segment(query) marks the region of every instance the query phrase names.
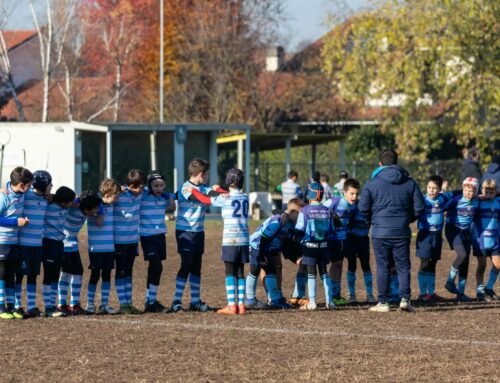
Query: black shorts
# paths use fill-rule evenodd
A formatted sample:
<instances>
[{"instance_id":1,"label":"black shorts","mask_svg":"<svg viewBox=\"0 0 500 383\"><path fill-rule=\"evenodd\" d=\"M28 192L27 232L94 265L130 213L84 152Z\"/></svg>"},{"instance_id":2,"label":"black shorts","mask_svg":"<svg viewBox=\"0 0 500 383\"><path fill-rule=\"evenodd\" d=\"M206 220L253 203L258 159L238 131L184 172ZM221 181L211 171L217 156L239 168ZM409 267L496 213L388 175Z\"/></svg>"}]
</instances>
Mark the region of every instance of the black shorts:
<instances>
[{"instance_id":1,"label":"black shorts","mask_svg":"<svg viewBox=\"0 0 500 383\"><path fill-rule=\"evenodd\" d=\"M239 264L244 264L249 262L249 245L243 246L222 246L222 251L221 260L232 263Z\"/></svg>"},{"instance_id":2,"label":"black shorts","mask_svg":"<svg viewBox=\"0 0 500 383\"><path fill-rule=\"evenodd\" d=\"M270 251L265 251L264 254L265 259L268 264L274 264L274 260L271 258L276 256L280 256L280 254L278 250L268 250ZM254 249L250 248L249 258L250 260L250 264L253 265L261 265L258 261L259 250Z\"/></svg>"},{"instance_id":3,"label":"black shorts","mask_svg":"<svg viewBox=\"0 0 500 383\"><path fill-rule=\"evenodd\" d=\"M473 255L477 257L480 256L490 257L493 256L500 256L500 248L494 249L482 249L474 247L473 248Z\"/></svg>"},{"instance_id":4,"label":"black shorts","mask_svg":"<svg viewBox=\"0 0 500 383\"><path fill-rule=\"evenodd\" d=\"M441 232L431 232L422 230L418 232L417 236L416 245L416 256L420 258L427 259L441 260L442 243L442 239Z\"/></svg>"},{"instance_id":5,"label":"black shorts","mask_svg":"<svg viewBox=\"0 0 500 383\"><path fill-rule=\"evenodd\" d=\"M343 261L343 259L347 257L348 253L348 241L346 240L331 240L329 241L328 242L328 248L330 256L330 261L333 262L339 261Z\"/></svg>"},{"instance_id":6,"label":"black shorts","mask_svg":"<svg viewBox=\"0 0 500 383\"><path fill-rule=\"evenodd\" d=\"M116 273L122 275L131 274L133 267L134 261L138 254L138 243L134 243L130 244L115 244L115 253L114 251L116 266Z\"/></svg>"},{"instance_id":7,"label":"black shorts","mask_svg":"<svg viewBox=\"0 0 500 383\"><path fill-rule=\"evenodd\" d=\"M90 262L89 269L93 269L112 270L114 267L114 252L89 252L89 256Z\"/></svg>"},{"instance_id":8,"label":"black shorts","mask_svg":"<svg viewBox=\"0 0 500 383\"><path fill-rule=\"evenodd\" d=\"M299 258L302 257L302 245L299 243L287 237L288 238L284 238L281 242L281 251L284 258L289 260L294 263L296 263Z\"/></svg>"},{"instance_id":9,"label":"black shorts","mask_svg":"<svg viewBox=\"0 0 500 383\"><path fill-rule=\"evenodd\" d=\"M20 258L19 247L17 244L0 244L0 261L4 261L13 260L17 262L19 262Z\"/></svg>"},{"instance_id":10,"label":"black shorts","mask_svg":"<svg viewBox=\"0 0 500 383\"><path fill-rule=\"evenodd\" d=\"M20 257L19 268L15 271L19 274L24 275L40 275L41 266L43 255L43 246L23 246L19 246Z\"/></svg>"},{"instance_id":11,"label":"black shorts","mask_svg":"<svg viewBox=\"0 0 500 383\"><path fill-rule=\"evenodd\" d=\"M353 256L362 259L369 259L370 253L370 241L368 236L361 236L354 234L350 234L348 238L348 256Z\"/></svg>"},{"instance_id":12,"label":"black shorts","mask_svg":"<svg viewBox=\"0 0 500 383\"><path fill-rule=\"evenodd\" d=\"M178 252L181 256L186 255L190 256L195 255L200 255L204 254L205 232L193 232L176 230L176 237Z\"/></svg>"},{"instance_id":13,"label":"black shorts","mask_svg":"<svg viewBox=\"0 0 500 383\"><path fill-rule=\"evenodd\" d=\"M472 242L472 234L470 229L466 229L462 230L458 228L452 223L447 223L445 227L445 235L450 247L453 251L455 246L463 246L469 253L471 248Z\"/></svg>"},{"instance_id":14,"label":"black shorts","mask_svg":"<svg viewBox=\"0 0 500 383\"><path fill-rule=\"evenodd\" d=\"M76 275L83 275L83 267L80 254L77 250L73 252L64 252L63 256L62 265L62 271L69 274Z\"/></svg>"},{"instance_id":15,"label":"black shorts","mask_svg":"<svg viewBox=\"0 0 500 383\"><path fill-rule=\"evenodd\" d=\"M145 261L149 261L153 259L157 259L164 260L167 258L166 239L165 234L157 234L159 235L145 236L141 236L140 238L144 259Z\"/></svg>"},{"instance_id":16,"label":"black shorts","mask_svg":"<svg viewBox=\"0 0 500 383\"><path fill-rule=\"evenodd\" d=\"M302 264L306 265L327 265L330 261L330 254L327 241L320 243L307 243L303 244L302 251L303 255L302 260Z\"/></svg>"},{"instance_id":17,"label":"black shorts","mask_svg":"<svg viewBox=\"0 0 500 383\"><path fill-rule=\"evenodd\" d=\"M43 262L56 263L61 264L64 252L64 245L63 241L60 241L47 238L43 238Z\"/></svg>"}]
</instances>

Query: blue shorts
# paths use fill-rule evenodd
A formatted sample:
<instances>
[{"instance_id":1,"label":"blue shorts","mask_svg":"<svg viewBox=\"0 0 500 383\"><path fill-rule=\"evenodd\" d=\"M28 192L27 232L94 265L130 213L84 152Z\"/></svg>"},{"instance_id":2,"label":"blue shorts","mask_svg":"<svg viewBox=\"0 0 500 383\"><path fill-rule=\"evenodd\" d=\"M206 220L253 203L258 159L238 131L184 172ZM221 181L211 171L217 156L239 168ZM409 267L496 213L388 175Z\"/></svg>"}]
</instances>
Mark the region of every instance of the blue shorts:
<instances>
[{"instance_id":1,"label":"blue shorts","mask_svg":"<svg viewBox=\"0 0 500 383\"><path fill-rule=\"evenodd\" d=\"M284 238L281 242L281 251L283 255L284 258L289 260L294 263L302 256L302 245L299 243L287 237L288 238Z\"/></svg>"},{"instance_id":2,"label":"blue shorts","mask_svg":"<svg viewBox=\"0 0 500 383\"><path fill-rule=\"evenodd\" d=\"M330 256L330 261L332 262L341 261L348 256L348 241L346 240L329 240L328 243L328 248Z\"/></svg>"},{"instance_id":3,"label":"blue shorts","mask_svg":"<svg viewBox=\"0 0 500 383\"><path fill-rule=\"evenodd\" d=\"M64 252L62 262L62 271L69 274L76 275L83 275L83 267L79 251L74 251L72 252Z\"/></svg>"},{"instance_id":4,"label":"blue shorts","mask_svg":"<svg viewBox=\"0 0 500 383\"><path fill-rule=\"evenodd\" d=\"M89 252L89 256L90 262L89 269L93 269L112 270L114 267L114 252Z\"/></svg>"},{"instance_id":5,"label":"blue shorts","mask_svg":"<svg viewBox=\"0 0 500 383\"><path fill-rule=\"evenodd\" d=\"M153 259L157 259L164 260L167 258L166 239L165 234L157 234L159 235L145 236L140 236L141 245L143 252L144 260L149 261Z\"/></svg>"},{"instance_id":6,"label":"blue shorts","mask_svg":"<svg viewBox=\"0 0 500 383\"><path fill-rule=\"evenodd\" d=\"M457 227L452 223L447 223L445 226L445 235L452 251L456 247L464 247L469 254L471 248L472 240L472 235L470 229L466 229L462 230Z\"/></svg>"},{"instance_id":7,"label":"blue shorts","mask_svg":"<svg viewBox=\"0 0 500 383\"><path fill-rule=\"evenodd\" d=\"M314 242L303 243L302 250L303 255L302 260L302 264L306 265L326 265L330 263L330 253L327 241L323 242L319 242L313 243Z\"/></svg>"},{"instance_id":8,"label":"blue shorts","mask_svg":"<svg viewBox=\"0 0 500 383\"><path fill-rule=\"evenodd\" d=\"M258 260L259 250L250 247L250 264L253 265L260 265L259 261ZM272 264L273 260L272 259L273 256L280 256L280 254L279 250L269 250L264 252L265 261L269 264Z\"/></svg>"},{"instance_id":9,"label":"blue shorts","mask_svg":"<svg viewBox=\"0 0 500 383\"><path fill-rule=\"evenodd\" d=\"M196 232L184 231L176 230L176 238L177 242L178 252L181 256L186 255L190 256L195 255L202 255L204 252L205 232Z\"/></svg>"},{"instance_id":10,"label":"blue shorts","mask_svg":"<svg viewBox=\"0 0 500 383\"><path fill-rule=\"evenodd\" d=\"M244 264L249 262L249 246L248 245L244 246L222 246L222 253L221 258L224 262L228 262L238 264Z\"/></svg>"},{"instance_id":11,"label":"blue shorts","mask_svg":"<svg viewBox=\"0 0 500 383\"><path fill-rule=\"evenodd\" d=\"M482 249L474 247L473 248L473 255L477 257L480 256L490 257L493 256L500 256L500 248L494 249Z\"/></svg>"},{"instance_id":12,"label":"blue shorts","mask_svg":"<svg viewBox=\"0 0 500 383\"><path fill-rule=\"evenodd\" d=\"M427 259L441 260L442 242L442 238L441 231L437 232L431 232L426 230L422 230L417 233L416 248L416 256L420 258Z\"/></svg>"},{"instance_id":13,"label":"blue shorts","mask_svg":"<svg viewBox=\"0 0 500 383\"><path fill-rule=\"evenodd\" d=\"M24 275L40 275L41 265L43 257L43 246L19 246L20 258L19 267L16 273Z\"/></svg>"},{"instance_id":14,"label":"blue shorts","mask_svg":"<svg viewBox=\"0 0 500 383\"><path fill-rule=\"evenodd\" d=\"M0 244L0 261L4 261L13 260L17 262L20 260L19 251L19 246L16 244Z\"/></svg>"}]
</instances>

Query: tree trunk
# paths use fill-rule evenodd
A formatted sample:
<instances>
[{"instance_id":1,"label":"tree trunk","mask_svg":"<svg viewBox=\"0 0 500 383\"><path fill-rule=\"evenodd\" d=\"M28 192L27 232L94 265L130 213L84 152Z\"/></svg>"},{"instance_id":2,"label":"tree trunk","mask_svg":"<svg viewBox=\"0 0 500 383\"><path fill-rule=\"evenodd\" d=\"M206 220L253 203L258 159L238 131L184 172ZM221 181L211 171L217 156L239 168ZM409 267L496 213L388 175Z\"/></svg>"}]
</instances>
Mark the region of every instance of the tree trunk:
<instances>
[{"instance_id":1,"label":"tree trunk","mask_svg":"<svg viewBox=\"0 0 500 383\"><path fill-rule=\"evenodd\" d=\"M121 73L122 69L120 63L117 63L116 66L115 90L115 97L114 108L113 121L116 122L118 121L119 106L120 102L121 80Z\"/></svg>"}]
</instances>

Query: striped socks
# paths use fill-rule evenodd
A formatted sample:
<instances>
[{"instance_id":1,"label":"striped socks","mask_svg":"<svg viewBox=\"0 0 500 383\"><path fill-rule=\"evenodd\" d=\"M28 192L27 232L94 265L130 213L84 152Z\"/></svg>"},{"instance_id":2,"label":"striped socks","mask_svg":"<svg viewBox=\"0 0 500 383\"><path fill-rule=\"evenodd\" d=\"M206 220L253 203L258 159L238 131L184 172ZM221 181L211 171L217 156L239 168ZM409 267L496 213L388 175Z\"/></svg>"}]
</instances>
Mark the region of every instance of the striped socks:
<instances>
[{"instance_id":1,"label":"striped socks","mask_svg":"<svg viewBox=\"0 0 500 383\"><path fill-rule=\"evenodd\" d=\"M247 300L253 302L256 298L256 292L257 276L255 276L251 273L248 273L246 280L246 292Z\"/></svg>"},{"instance_id":2,"label":"striped socks","mask_svg":"<svg viewBox=\"0 0 500 383\"><path fill-rule=\"evenodd\" d=\"M104 280L101 284L101 305L103 305L107 306L109 301L109 297L111 284L110 282L104 282Z\"/></svg>"},{"instance_id":3,"label":"striped socks","mask_svg":"<svg viewBox=\"0 0 500 383\"><path fill-rule=\"evenodd\" d=\"M127 303L127 298L125 288L125 282L124 278L119 278L115 279L115 286L116 292L118 299L120 305L123 305Z\"/></svg>"},{"instance_id":4,"label":"striped socks","mask_svg":"<svg viewBox=\"0 0 500 383\"><path fill-rule=\"evenodd\" d=\"M72 306L76 305L80 303L80 298L82 282L82 276L80 275L71 275L71 286L70 305Z\"/></svg>"},{"instance_id":5,"label":"striped socks","mask_svg":"<svg viewBox=\"0 0 500 383\"><path fill-rule=\"evenodd\" d=\"M238 285L238 305L240 305L244 304L245 290L246 282L244 278L239 278L237 279Z\"/></svg>"},{"instance_id":6,"label":"striped socks","mask_svg":"<svg viewBox=\"0 0 500 383\"><path fill-rule=\"evenodd\" d=\"M353 297L355 296L356 280L356 273L348 270L346 276L348 289L349 295Z\"/></svg>"},{"instance_id":7,"label":"striped socks","mask_svg":"<svg viewBox=\"0 0 500 383\"><path fill-rule=\"evenodd\" d=\"M176 278L175 292L174 295L174 301L182 302L182 298L183 294L187 281L186 279L180 278L178 275Z\"/></svg>"},{"instance_id":8,"label":"striped socks","mask_svg":"<svg viewBox=\"0 0 500 383\"><path fill-rule=\"evenodd\" d=\"M236 278L235 276L226 276L225 279L226 290L228 306L231 306L235 304L235 300Z\"/></svg>"},{"instance_id":9,"label":"striped socks","mask_svg":"<svg viewBox=\"0 0 500 383\"><path fill-rule=\"evenodd\" d=\"M89 284L87 290L87 305L94 305L95 303L95 298L97 286L94 284Z\"/></svg>"},{"instance_id":10,"label":"striped socks","mask_svg":"<svg viewBox=\"0 0 500 383\"><path fill-rule=\"evenodd\" d=\"M36 308L36 284L27 284L26 289L27 305L27 309L28 311L33 309Z\"/></svg>"},{"instance_id":11,"label":"striped socks","mask_svg":"<svg viewBox=\"0 0 500 383\"><path fill-rule=\"evenodd\" d=\"M147 292L146 297L148 305L149 304L153 304L157 299L157 292L158 286L152 284L148 284Z\"/></svg>"},{"instance_id":12,"label":"striped socks","mask_svg":"<svg viewBox=\"0 0 500 383\"><path fill-rule=\"evenodd\" d=\"M132 293L133 285L132 276L128 276L124 278L125 285L125 289L126 303L128 304L132 304Z\"/></svg>"},{"instance_id":13,"label":"striped socks","mask_svg":"<svg viewBox=\"0 0 500 383\"><path fill-rule=\"evenodd\" d=\"M321 275L321 279L323 282L325 292L326 304L331 305L333 301L333 297L331 280L326 272L325 274Z\"/></svg>"},{"instance_id":14,"label":"striped socks","mask_svg":"<svg viewBox=\"0 0 500 383\"><path fill-rule=\"evenodd\" d=\"M365 286L366 293L369 295L372 295L373 293L373 276L371 271L367 271L363 273L363 278Z\"/></svg>"},{"instance_id":15,"label":"striped socks","mask_svg":"<svg viewBox=\"0 0 500 383\"><path fill-rule=\"evenodd\" d=\"M191 304L195 304L200 302L200 292L201 280L201 276L190 274L189 273L189 278L188 276L189 281L191 296Z\"/></svg>"},{"instance_id":16,"label":"striped socks","mask_svg":"<svg viewBox=\"0 0 500 383\"><path fill-rule=\"evenodd\" d=\"M51 296L52 292L51 285L43 284L42 287L42 292L44 304L45 309L52 306L52 300Z\"/></svg>"},{"instance_id":17,"label":"striped socks","mask_svg":"<svg viewBox=\"0 0 500 383\"><path fill-rule=\"evenodd\" d=\"M308 294L309 300L309 304L316 304L316 275L314 274L308 274L307 279Z\"/></svg>"},{"instance_id":18,"label":"striped socks","mask_svg":"<svg viewBox=\"0 0 500 383\"><path fill-rule=\"evenodd\" d=\"M16 309L22 307L22 278L21 281L16 281L15 288L15 307Z\"/></svg>"},{"instance_id":19,"label":"striped socks","mask_svg":"<svg viewBox=\"0 0 500 383\"><path fill-rule=\"evenodd\" d=\"M65 272L61 272L58 284L58 294L59 304L64 305L68 304L67 303L67 297L71 276L70 274Z\"/></svg>"}]
</instances>

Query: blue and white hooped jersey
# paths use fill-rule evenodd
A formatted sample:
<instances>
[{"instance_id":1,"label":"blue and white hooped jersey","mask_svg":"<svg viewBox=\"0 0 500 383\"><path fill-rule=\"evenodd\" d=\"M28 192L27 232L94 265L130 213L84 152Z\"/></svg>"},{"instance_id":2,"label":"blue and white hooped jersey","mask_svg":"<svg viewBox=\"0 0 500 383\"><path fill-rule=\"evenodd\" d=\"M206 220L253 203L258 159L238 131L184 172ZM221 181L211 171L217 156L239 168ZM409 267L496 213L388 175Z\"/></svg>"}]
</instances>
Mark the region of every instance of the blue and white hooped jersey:
<instances>
[{"instance_id":1,"label":"blue and white hooped jersey","mask_svg":"<svg viewBox=\"0 0 500 383\"><path fill-rule=\"evenodd\" d=\"M64 240L64 252L79 252L78 239L78 234L81 229L85 223L86 217L79 208L71 207L65 217L64 232L65 237Z\"/></svg>"},{"instance_id":2,"label":"blue and white hooped jersey","mask_svg":"<svg viewBox=\"0 0 500 383\"><path fill-rule=\"evenodd\" d=\"M260 242L262 237L272 239L268 247L268 250L279 250L281 247L281 241L279 237L281 231L285 236L287 228L281 227L281 215L277 214L266 219L257 229L250 237L250 245L254 250L259 250L260 246Z\"/></svg>"},{"instance_id":3,"label":"blue and white hooped jersey","mask_svg":"<svg viewBox=\"0 0 500 383\"><path fill-rule=\"evenodd\" d=\"M150 236L167 233L167 227L165 221L165 211L168 206L168 199L171 198L175 199L175 195L170 193L164 193L159 196L153 194L146 188L144 191L141 202L140 209L139 236Z\"/></svg>"},{"instance_id":4,"label":"blue and white hooped jersey","mask_svg":"<svg viewBox=\"0 0 500 383\"><path fill-rule=\"evenodd\" d=\"M0 193L0 216L7 218L17 219L22 217L23 213L24 199L24 194L13 192L10 181L6 184L7 194ZM0 226L0 244L18 244L18 236L19 226Z\"/></svg>"},{"instance_id":5,"label":"blue and white hooped jersey","mask_svg":"<svg viewBox=\"0 0 500 383\"><path fill-rule=\"evenodd\" d=\"M365 215L361 214L358 209L356 203L355 207L354 214L352 221L352 223L351 232L354 234L358 236L368 236L369 232L370 226L368 219Z\"/></svg>"},{"instance_id":6,"label":"blue and white hooped jersey","mask_svg":"<svg viewBox=\"0 0 500 383\"><path fill-rule=\"evenodd\" d=\"M38 195L32 189L24 194L24 204L23 215L29 219L29 225L19 228L18 239L18 243L23 246L42 247L42 238L44 231L44 224L46 211L48 203L47 199L42 195Z\"/></svg>"},{"instance_id":7,"label":"blue and white hooped jersey","mask_svg":"<svg viewBox=\"0 0 500 383\"><path fill-rule=\"evenodd\" d=\"M114 252L113 221L114 218L113 213L113 205L102 203L99 210L102 211L103 223L101 227L97 226L96 221L97 217L88 217L87 222L88 236L89 252Z\"/></svg>"},{"instance_id":8,"label":"blue and white hooped jersey","mask_svg":"<svg viewBox=\"0 0 500 383\"><path fill-rule=\"evenodd\" d=\"M425 208L425 213L418 217L418 230L424 230L432 232L441 232L444 225L444 218L445 208L448 202L452 197L452 193L440 193L436 199L431 199L428 195L424 196Z\"/></svg>"},{"instance_id":9,"label":"blue and white hooped jersey","mask_svg":"<svg viewBox=\"0 0 500 383\"><path fill-rule=\"evenodd\" d=\"M184 190L185 187L190 187L195 188L205 195L209 193L212 189L210 186L204 185L196 185L187 180L181 187L178 192L178 207L176 225L176 230L195 232L204 232L204 225L206 209L206 205L202 204L201 202L188 200L192 193Z\"/></svg>"},{"instance_id":10,"label":"blue and white hooped jersey","mask_svg":"<svg viewBox=\"0 0 500 383\"><path fill-rule=\"evenodd\" d=\"M231 189L227 197L222 196L212 197L211 202L213 206L222 208L222 216L224 224L222 243L222 246L249 246L248 218L249 206L248 196L237 189Z\"/></svg>"},{"instance_id":11,"label":"blue and white hooped jersey","mask_svg":"<svg viewBox=\"0 0 500 383\"><path fill-rule=\"evenodd\" d=\"M114 230L114 243L119 244L126 244L137 243L139 239L139 214L141 202L144 193L135 196L127 187L119 196L113 207L114 221L113 220Z\"/></svg>"},{"instance_id":12,"label":"blue and white hooped jersey","mask_svg":"<svg viewBox=\"0 0 500 383\"><path fill-rule=\"evenodd\" d=\"M64 233L64 229L65 217L69 209L64 208L54 202L47 205L44 223L44 228L43 237L53 240L59 241L63 241L65 236Z\"/></svg>"},{"instance_id":13,"label":"blue and white hooped jersey","mask_svg":"<svg viewBox=\"0 0 500 383\"><path fill-rule=\"evenodd\" d=\"M332 231L332 235L330 239L339 240L343 240L347 239L347 235L349 231L350 224L354 216L356 209L356 205L352 204L352 206L344 197L335 197L330 199L323 203L324 206L328 208L331 212L336 213L340 219L342 226L340 227L335 227L335 231Z\"/></svg>"},{"instance_id":14,"label":"blue and white hooped jersey","mask_svg":"<svg viewBox=\"0 0 500 383\"><path fill-rule=\"evenodd\" d=\"M474 198L470 200L464 198L462 194L455 196L449 200L447 204L445 209L447 213L446 223L452 223L458 228L462 230L470 229L473 223L474 217L478 209L478 200Z\"/></svg>"},{"instance_id":15,"label":"blue and white hooped jersey","mask_svg":"<svg viewBox=\"0 0 500 383\"><path fill-rule=\"evenodd\" d=\"M475 217L475 223L473 231L473 243L476 248L487 250L497 250L500 246L499 240L500 232L500 227L499 223L500 217L500 196L492 200L479 200L479 205L478 212Z\"/></svg>"},{"instance_id":16,"label":"blue and white hooped jersey","mask_svg":"<svg viewBox=\"0 0 500 383\"><path fill-rule=\"evenodd\" d=\"M330 209L318 202L312 202L311 204L304 207L299 214L295 228L295 229L304 233L301 243L314 242L323 242L330 238L331 238L333 225L332 222L332 218Z\"/></svg>"},{"instance_id":17,"label":"blue and white hooped jersey","mask_svg":"<svg viewBox=\"0 0 500 383\"><path fill-rule=\"evenodd\" d=\"M282 196L282 200L283 206L286 206L291 199L296 198L300 198L302 197L302 193L300 185L295 182L291 179L287 180L281 184Z\"/></svg>"}]
</instances>

